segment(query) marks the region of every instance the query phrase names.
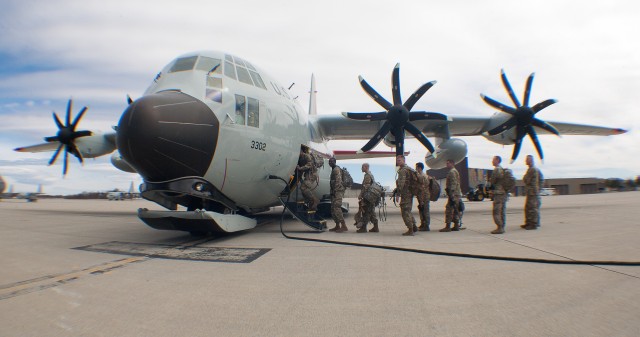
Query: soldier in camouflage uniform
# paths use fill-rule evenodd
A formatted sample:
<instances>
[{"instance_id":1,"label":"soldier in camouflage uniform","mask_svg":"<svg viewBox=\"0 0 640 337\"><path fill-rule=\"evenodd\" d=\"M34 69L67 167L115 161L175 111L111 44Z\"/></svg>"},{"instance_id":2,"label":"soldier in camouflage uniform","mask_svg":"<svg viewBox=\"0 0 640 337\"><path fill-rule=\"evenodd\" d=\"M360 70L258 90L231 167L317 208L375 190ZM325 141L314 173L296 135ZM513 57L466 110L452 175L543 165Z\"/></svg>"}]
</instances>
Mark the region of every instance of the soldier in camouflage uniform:
<instances>
[{"instance_id":1,"label":"soldier in camouflage uniform","mask_svg":"<svg viewBox=\"0 0 640 337\"><path fill-rule=\"evenodd\" d=\"M363 163L361 169L364 175L361 192L358 198L359 199L359 203L361 218L357 220L356 227L360 228L356 231L359 233L363 233L367 232L367 226L370 221L374 226L368 231L373 232L379 232L378 224L378 220L375 213L375 205L368 200L364 198L365 193L366 193L375 181L373 176L369 170L369 163Z\"/></svg>"},{"instance_id":2,"label":"soldier in camouflage uniform","mask_svg":"<svg viewBox=\"0 0 640 337\"><path fill-rule=\"evenodd\" d=\"M396 166L399 168L398 173L396 197L396 203L400 198L400 204L401 214L404 222L407 227L407 232L403 233L404 236L414 236L414 228L417 229L415 219L411 213L413 196L409 188L410 180L410 168L405 163L405 157L399 154L396 158Z\"/></svg>"},{"instance_id":3,"label":"soldier in camouflage uniform","mask_svg":"<svg viewBox=\"0 0 640 337\"><path fill-rule=\"evenodd\" d=\"M348 231L343 215L341 206L345 190L345 188L342 184L342 171L336 164L336 160L333 156L329 161L329 164L332 169L330 177L331 212L332 218L337 225L329 231L342 232Z\"/></svg>"},{"instance_id":4,"label":"soldier in camouflage uniform","mask_svg":"<svg viewBox=\"0 0 640 337\"><path fill-rule=\"evenodd\" d=\"M500 166L501 160L501 156L494 156L491 163L494 165L494 169L491 175L490 181L493 191L493 218L497 228L490 233L495 234L502 234L505 232L506 218L506 209L507 195L508 191L505 191L503 186L505 177L504 169Z\"/></svg>"},{"instance_id":5,"label":"soldier in camouflage uniform","mask_svg":"<svg viewBox=\"0 0 640 337\"><path fill-rule=\"evenodd\" d=\"M446 178L446 185L445 189L448 199L445 209L445 227L439 230L441 232L460 231L460 221L459 204L462 194L460 186L460 177L459 173L455 167L453 160L447 160L446 165L450 170ZM455 223L452 229L451 227L451 222Z\"/></svg>"},{"instance_id":6,"label":"soldier in camouflage uniform","mask_svg":"<svg viewBox=\"0 0 640 337\"><path fill-rule=\"evenodd\" d=\"M525 196L526 196L524 212L525 212L525 224L520 227L529 230L536 230L539 226L540 198L539 191L540 193L540 172L534 165L534 161L533 156L529 155L526 158L526 163L529 167L523 178L524 186L525 184Z\"/></svg>"},{"instance_id":7,"label":"soldier in camouflage uniform","mask_svg":"<svg viewBox=\"0 0 640 337\"><path fill-rule=\"evenodd\" d=\"M416 165L416 169L418 176L420 187L420 192L417 196L419 213L421 225L417 228L421 231L430 231L430 199L429 178L427 174L423 172L424 166L420 161Z\"/></svg>"},{"instance_id":8,"label":"soldier in camouflage uniform","mask_svg":"<svg viewBox=\"0 0 640 337\"><path fill-rule=\"evenodd\" d=\"M301 183L300 189L305 201L311 211L316 211L319 201L317 197L313 194L313 190L318 186L318 179L317 168L312 157L308 152L308 150L301 149L298 165L296 168L303 179Z\"/></svg>"}]
</instances>

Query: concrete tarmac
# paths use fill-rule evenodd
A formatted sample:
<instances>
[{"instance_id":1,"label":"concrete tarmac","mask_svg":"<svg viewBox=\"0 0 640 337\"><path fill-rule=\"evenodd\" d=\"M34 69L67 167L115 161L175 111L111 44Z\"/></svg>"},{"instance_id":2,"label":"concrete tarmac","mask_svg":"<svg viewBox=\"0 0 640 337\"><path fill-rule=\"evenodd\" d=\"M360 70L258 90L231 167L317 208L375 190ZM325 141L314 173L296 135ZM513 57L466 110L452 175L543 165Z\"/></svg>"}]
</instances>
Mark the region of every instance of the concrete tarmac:
<instances>
[{"instance_id":1,"label":"concrete tarmac","mask_svg":"<svg viewBox=\"0 0 640 337\"><path fill-rule=\"evenodd\" d=\"M186 233L153 230L137 219L136 208L162 209L144 200L127 201L42 199L33 204L20 200L0 200L0 336L592 336L640 336L640 266L567 265L452 257L286 239L280 233L280 208L258 217L258 228L226 236L195 238ZM441 234L445 199L431 204L433 231L406 238L400 235L405 229L398 210L393 204L387 206L388 220L381 223L381 233L356 234L352 218L358 203L350 199L349 233L315 232L286 216L283 227L289 235L433 251L539 259L589 261L623 261L640 263L639 192L543 197L541 229L533 231L522 230L524 197L512 197L507 206L507 232L501 236L488 234L494 228L490 201L467 203L463 221L467 230Z\"/></svg>"}]
</instances>

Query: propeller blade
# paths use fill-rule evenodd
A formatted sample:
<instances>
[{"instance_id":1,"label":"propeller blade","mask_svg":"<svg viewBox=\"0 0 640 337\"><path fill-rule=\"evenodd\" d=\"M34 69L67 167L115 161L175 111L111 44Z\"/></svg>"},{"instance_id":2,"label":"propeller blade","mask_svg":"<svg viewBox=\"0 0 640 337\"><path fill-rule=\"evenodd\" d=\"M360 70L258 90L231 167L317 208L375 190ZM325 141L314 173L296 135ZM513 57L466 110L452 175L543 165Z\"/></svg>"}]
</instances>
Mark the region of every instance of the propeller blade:
<instances>
[{"instance_id":1,"label":"propeller blade","mask_svg":"<svg viewBox=\"0 0 640 337\"><path fill-rule=\"evenodd\" d=\"M67 172L68 164L68 146L67 148L66 146L65 151L63 166L63 176L66 176Z\"/></svg>"},{"instance_id":2,"label":"propeller blade","mask_svg":"<svg viewBox=\"0 0 640 337\"><path fill-rule=\"evenodd\" d=\"M405 124L405 129L421 142L424 147L428 149L430 153L434 153L435 151L433 146L426 136L414 125L410 123L406 123L408 124Z\"/></svg>"},{"instance_id":3,"label":"propeller blade","mask_svg":"<svg viewBox=\"0 0 640 337\"><path fill-rule=\"evenodd\" d=\"M447 120L447 116L443 114L435 112L418 111L414 111L409 113L409 121L424 120Z\"/></svg>"},{"instance_id":4,"label":"propeller blade","mask_svg":"<svg viewBox=\"0 0 640 337\"><path fill-rule=\"evenodd\" d=\"M535 73L532 73L528 78L526 84L525 91L523 99L523 106L527 107L529 104L529 102L530 94Z\"/></svg>"},{"instance_id":5,"label":"propeller blade","mask_svg":"<svg viewBox=\"0 0 640 337\"><path fill-rule=\"evenodd\" d=\"M553 104L558 102L557 100L553 99L548 99L533 106L531 109L536 113L549 106Z\"/></svg>"},{"instance_id":6,"label":"propeller blade","mask_svg":"<svg viewBox=\"0 0 640 337\"><path fill-rule=\"evenodd\" d=\"M84 131L79 131L75 132L72 134L72 138L74 139L87 136L91 136L92 134L92 132L91 131L83 130Z\"/></svg>"},{"instance_id":7,"label":"propeller blade","mask_svg":"<svg viewBox=\"0 0 640 337\"><path fill-rule=\"evenodd\" d=\"M44 140L48 142L52 142L59 141L59 138L56 136L53 136L49 137L45 137Z\"/></svg>"},{"instance_id":8,"label":"propeller blade","mask_svg":"<svg viewBox=\"0 0 640 337\"><path fill-rule=\"evenodd\" d=\"M378 94L375 89L374 89L366 82L362 76L359 76L359 80L362 87L369 96L381 106L386 110L389 110L393 105L390 103L385 99Z\"/></svg>"},{"instance_id":9,"label":"propeller blade","mask_svg":"<svg viewBox=\"0 0 640 337\"><path fill-rule=\"evenodd\" d=\"M129 94L126 95L128 105L132 104L133 102L133 101Z\"/></svg>"},{"instance_id":10,"label":"propeller blade","mask_svg":"<svg viewBox=\"0 0 640 337\"><path fill-rule=\"evenodd\" d=\"M56 161L59 154L61 150L64 145L62 144L60 144L55 153L51 159L48 164L49 166L53 164Z\"/></svg>"},{"instance_id":11,"label":"propeller blade","mask_svg":"<svg viewBox=\"0 0 640 337\"><path fill-rule=\"evenodd\" d=\"M517 98L514 93L512 88L509 82L503 69L501 69L501 77L503 84L509 95L511 99L516 107L520 107L521 106Z\"/></svg>"},{"instance_id":12,"label":"propeller blade","mask_svg":"<svg viewBox=\"0 0 640 337\"><path fill-rule=\"evenodd\" d=\"M510 118L505 122L498 126L488 131L489 135L493 136L513 127L513 126L517 125L518 120L514 117Z\"/></svg>"},{"instance_id":13,"label":"propeller blade","mask_svg":"<svg viewBox=\"0 0 640 337\"><path fill-rule=\"evenodd\" d=\"M350 119L359 120L365 120L374 121L385 120L387 117L387 112L343 112L344 116Z\"/></svg>"},{"instance_id":14,"label":"propeller blade","mask_svg":"<svg viewBox=\"0 0 640 337\"><path fill-rule=\"evenodd\" d=\"M527 132L533 143L541 160L543 160L543 153L541 145L539 142L537 135L535 131L532 126L529 125L527 128Z\"/></svg>"},{"instance_id":15,"label":"propeller blade","mask_svg":"<svg viewBox=\"0 0 640 337\"><path fill-rule=\"evenodd\" d=\"M76 116L71 125L71 130L74 131L76 127L80 120L83 116L87 110L88 109L85 105L85 107L83 107L77 116Z\"/></svg>"},{"instance_id":16,"label":"propeller blade","mask_svg":"<svg viewBox=\"0 0 640 337\"><path fill-rule=\"evenodd\" d=\"M71 112L73 106L72 99L69 99L67 109L66 118L66 122L65 126L67 127L70 126Z\"/></svg>"},{"instance_id":17,"label":"propeller blade","mask_svg":"<svg viewBox=\"0 0 640 337\"><path fill-rule=\"evenodd\" d=\"M405 136L404 133L404 129L405 128L401 127L395 130L394 130L393 134L395 139L396 145L396 156L400 155L404 155L404 140ZM406 124L410 125L409 123Z\"/></svg>"},{"instance_id":18,"label":"propeller blade","mask_svg":"<svg viewBox=\"0 0 640 337\"><path fill-rule=\"evenodd\" d=\"M55 112L52 112L54 121L58 127L60 129L64 128L64 126L60 120Z\"/></svg>"},{"instance_id":19,"label":"propeller blade","mask_svg":"<svg viewBox=\"0 0 640 337\"><path fill-rule=\"evenodd\" d=\"M514 148L511 159L511 163L513 163L517 157L521 148L523 136L524 136L522 128L519 125L516 130L516 136Z\"/></svg>"},{"instance_id":20,"label":"propeller blade","mask_svg":"<svg viewBox=\"0 0 640 337\"><path fill-rule=\"evenodd\" d=\"M74 144L72 144L69 146L70 150L71 154L72 154L78 159L81 164L83 164L83 158L76 145Z\"/></svg>"},{"instance_id":21,"label":"propeller blade","mask_svg":"<svg viewBox=\"0 0 640 337\"><path fill-rule=\"evenodd\" d=\"M499 110L509 114L514 115L516 111L517 110L513 108L496 101L489 97L482 94L481 93L481 98L489 105Z\"/></svg>"},{"instance_id":22,"label":"propeller blade","mask_svg":"<svg viewBox=\"0 0 640 337\"><path fill-rule=\"evenodd\" d=\"M411 110L413 107L417 102L431 87L437 83L437 81L432 81L424 84L414 92L404 104L404 106L407 110Z\"/></svg>"},{"instance_id":23,"label":"propeller blade","mask_svg":"<svg viewBox=\"0 0 640 337\"><path fill-rule=\"evenodd\" d=\"M552 125L545 122L539 119L535 118L534 117L531 123L532 125L543 129L558 136L560 136L560 132L554 127Z\"/></svg>"},{"instance_id":24,"label":"propeller blade","mask_svg":"<svg viewBox=\"0 0 640 337\"><path fill-rule=\"evenodd\" d=\"M373 137L361 148L359 152L367 152L372 149L379 144L382 139L386 136L390 129L391 129L392 125L391 123L387 121L383 125Z\"/></svg>"},{"instance_id":25,"label":"propeller blade","mask_svg":"<svg viewBox=\"0 0 640 337\"><path fill-rule=\"evenodd\" d=\"M393 70L392 75L392 84L393 104L396 105L401 105L402 103L400 88L399 71L400 64L398 63L397 63Z\"/></svg>"}]
</instances>

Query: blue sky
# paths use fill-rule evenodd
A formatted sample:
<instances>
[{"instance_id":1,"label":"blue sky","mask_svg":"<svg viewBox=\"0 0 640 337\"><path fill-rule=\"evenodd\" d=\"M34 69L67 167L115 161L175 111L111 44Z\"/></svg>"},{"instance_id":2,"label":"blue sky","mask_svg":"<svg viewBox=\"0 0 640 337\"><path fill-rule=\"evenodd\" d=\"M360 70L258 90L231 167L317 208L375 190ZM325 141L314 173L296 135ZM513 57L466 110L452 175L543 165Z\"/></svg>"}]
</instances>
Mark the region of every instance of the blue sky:
<instances>
[{"instance_id":1,"label":"blue sky","mask_svg":"<svg viewBox=\"0 0 640 337\"><path fill-rule=\"evenodd\" d=\"M640 4L633 1L586 2L541 0L536 2L491 0L474 3L466 1L369 1L326 1L311 3L295 1L246 1L224 2L198 1L8 1L4 1L0 19L0 144L0 174L18 191L35 190L40 182L47 193L74 193L89 190L128 189L131 182L140 183L140 177L119 171L110 165L108 156L86 162L83 167L74 161L66 178L61 178L62 165L45 166L51 155L15 153L12 148L38 143L57 132L50 112L64 113L67 100L73 96L76 114L83 105L90 108L80 125L81 129L110 131L126 106L126 94L139 98L158 71L176 55L202 49L224 50L244 58L269 72L283 83L296 83L292 90L304 107L308 106L307 94L311 72L317 77L319 114L337 114L343 111L376 111L380 109L361 89L356 78L361 75L383 95L390 98L390 77L393 66L400 61L402 90L405 97L426 81L439 81L414 108L454 115L489 116L494 112L480 98L480 93L508 103L499 75L503 67L519 96L529 73L536 72L531 101L535 103L553 97L560 101L537 115L546 121L563 121L625 128L631 132L617 137L541 137L546 162L540 165L547 177L634 177L640 173L638 93L640 89L640 46L638 40ZM470 166L488 168L493 154L509 158L512 150L477 137L468 139ZM374 173L387 185L393 182L393 160L373 159ZM518 176L524 171L524 155L535 152L530 140L525 139L519 160L511 166ZM410 165L424 158L425 151L415 140L407 141ZM330 142L332 149L358 149L364 142ZM359 162L348 164L355 179L360 179ZM389 150L381 144L377 150Z\"/></svg>"}]
</instances>

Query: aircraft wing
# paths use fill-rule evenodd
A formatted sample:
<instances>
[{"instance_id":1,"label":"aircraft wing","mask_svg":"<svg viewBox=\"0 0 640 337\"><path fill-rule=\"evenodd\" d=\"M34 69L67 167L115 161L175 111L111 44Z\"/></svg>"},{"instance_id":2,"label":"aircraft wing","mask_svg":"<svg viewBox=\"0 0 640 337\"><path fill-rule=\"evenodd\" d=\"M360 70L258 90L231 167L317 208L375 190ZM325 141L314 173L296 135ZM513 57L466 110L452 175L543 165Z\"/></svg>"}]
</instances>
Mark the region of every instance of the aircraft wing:
<instances>
[{"instance_id":1,"label":"aircraft wing","mask_svg":"<svg viewBox=\"0 0 640 337\"><path fill-rule=\"evenodd\" d=\"M341 140L364 140L368 139L378 131L385 121L372 122L367 120L353 120L340 115L318 115L310 117L315 125L322 139ZM410 122L417 127L428 137L437 136L445 126L448 126L450 136L476 136L481 135L489 130L489 125L491 125L492 117L478 117L448 116L448 120L421 120ZM547 122L552 125L559 131L561 135L596 135L603 136L623 134L627 131L623 129L571 123L561 122ZM535 127L537 134L552 134L545 130ZM408 132L405 137L412 137Z\"/></svg>"}]
</instances>

